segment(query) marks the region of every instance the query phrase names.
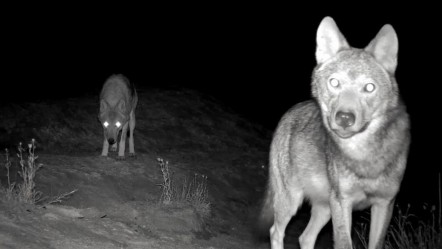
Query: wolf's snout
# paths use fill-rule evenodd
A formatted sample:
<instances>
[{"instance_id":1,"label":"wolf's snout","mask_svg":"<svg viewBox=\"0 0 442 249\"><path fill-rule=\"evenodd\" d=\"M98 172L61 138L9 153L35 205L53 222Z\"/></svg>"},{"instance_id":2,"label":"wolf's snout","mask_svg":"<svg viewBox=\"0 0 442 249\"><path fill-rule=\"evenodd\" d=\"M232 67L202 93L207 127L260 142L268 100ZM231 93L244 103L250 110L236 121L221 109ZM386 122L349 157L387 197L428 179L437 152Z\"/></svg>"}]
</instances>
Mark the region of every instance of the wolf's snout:
<instances>
[{"instance_id":1,"label":"wolf's snout","mask_svg":"<svg viewBox=\"0 0 442 249\"><path fill-rule=\"evenodd\" d=\"M338 111L336 115L336 123L340 126L345 129L346 128L354 125L355 121L355 116L354 114L350 112L346 112Z\"/></svg>"},{"instance_id":2,"label":"wolf's snout","mask_svg":"<svg viewBox=\"0 0 442 249\"><path fill-rule=\"evenodd\" d=\"M115 143L115 139L111 138L109 138L108 141L109 144L114 144Z\"/></svg>"}]
</instances>

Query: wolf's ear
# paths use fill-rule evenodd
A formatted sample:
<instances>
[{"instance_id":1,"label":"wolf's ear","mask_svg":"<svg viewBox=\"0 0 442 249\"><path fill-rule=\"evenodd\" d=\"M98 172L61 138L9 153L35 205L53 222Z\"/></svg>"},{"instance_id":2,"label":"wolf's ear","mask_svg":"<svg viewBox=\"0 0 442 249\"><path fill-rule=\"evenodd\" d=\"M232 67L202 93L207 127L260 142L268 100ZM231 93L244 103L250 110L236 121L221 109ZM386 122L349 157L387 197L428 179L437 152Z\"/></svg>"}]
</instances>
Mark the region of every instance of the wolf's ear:
<instances>
[{"instance_id":1,"label":"wolf's ear","mask_svg":"<svg viewBox=\"0 0 442 249\"><path fill-rule=\"evenodd\" d=\"M108 107L107 102L106 104L105 100L101 100L100 103L100 113L102 113L106 111Z\"/></svg>"},{"instance_id":2,"label":"wolf's ear","mask_svg":"<svg viewBox=\"0 0 442 249\"><path fill-rule=\"evenodd\" d=\"M336 55L339 50L349 48L349 46L345 38L340 31L337 26L335 22L332 18L327 16L321 22L318 28L317 32L316 41L317 45L316 52L316 58L318 65L324 62L332 57Z\"/></svg>"},{"instance_id":3,"label":"wolf's ear","mask_svg":"<svg viewBox=\"0 0 442 249\"><path fill-rule=\"evenodd\" d=\"M398 39L395 31L390 24L385 24L381 29L376 36L365 49L365 50L373 55L376 59L388 72L393 73L395 72L397 64L398 44Z\"/></svg>"}]
</instances>

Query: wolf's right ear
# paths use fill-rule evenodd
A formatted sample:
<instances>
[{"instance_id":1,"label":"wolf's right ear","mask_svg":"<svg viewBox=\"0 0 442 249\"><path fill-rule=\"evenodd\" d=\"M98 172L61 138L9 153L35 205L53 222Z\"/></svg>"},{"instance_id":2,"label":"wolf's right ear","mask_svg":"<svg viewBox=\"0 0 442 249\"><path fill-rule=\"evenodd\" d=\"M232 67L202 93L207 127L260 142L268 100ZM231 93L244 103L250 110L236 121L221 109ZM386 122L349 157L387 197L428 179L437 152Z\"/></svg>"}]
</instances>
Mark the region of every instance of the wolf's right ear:
<instances>
[{"instance_id":1,"label":"wolf's right ear","mask_svg":"<svg viewBox=\"0 0 442 249\"><path fill-rule=\"evenodd\" d=\"M126 102L124 100L120 100L117 105L119 111L120 110L121 112L125 112L126 110Z\"/></svg>"},{"instance_id":2,"label":"wolf's right ear","mask_svg":"<svg viewBox=\"0 0 442 249\"><path fill-rule=\"evenodd\" d=\"M106 102L104 101L106 100L101 100L100 103L100 113L102 113L106 111L108 106Z\"/></svg>"},{"instance_id":3,"label":"wolf's right ear","mask_svg":"<svg viewBox=\"0 0 442 249\"><path fill-rule=\"evenodd\" d=\"M321 22L318 28L317 32L316 41L317 45L316 52L316 59L318 64L321 64L327 60L334 56L342 49L350 48L345 38L340 31L332 17L326 16Z\"/></svg>"}]
</instances>

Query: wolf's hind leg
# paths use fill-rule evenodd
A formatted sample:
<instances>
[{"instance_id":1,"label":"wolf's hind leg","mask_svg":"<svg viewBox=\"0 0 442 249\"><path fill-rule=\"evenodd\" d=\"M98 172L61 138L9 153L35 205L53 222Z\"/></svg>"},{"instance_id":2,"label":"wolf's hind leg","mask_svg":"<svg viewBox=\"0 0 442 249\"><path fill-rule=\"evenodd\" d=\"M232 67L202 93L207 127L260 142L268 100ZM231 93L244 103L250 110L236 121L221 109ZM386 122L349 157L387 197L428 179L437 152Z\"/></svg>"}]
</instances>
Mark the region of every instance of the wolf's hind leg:
<instances>
[{"instance_id":1,"label":"wolf's hind leg","mask_svg":"<svg viewBox=\"0 0 442 249\"><path fill-rule=\"evenodd\" d=\"M285 235L285 230L287 225L291 219L296 213L303 200L303 196L302 193L297 193L289 197L286 195L280 195L276 194L274 198L274 225L270 228L271 248L274 249L284 249L283 242Z\"/></svg>"},{"instance_id":2,"label":"wolf's hind leg","mask_svg":"<svg viewBox=\"0 0 442 249\"><path fill-rule=\"evenodd\" d=\"M313 203L311 211L311 216L308 224L306 228L302 234L299 238L299 242L302 249L313 249L318 235L321 230L330 219L331 217L331 213L329 205L320 203Z\"/></svg>"}]
</instances>

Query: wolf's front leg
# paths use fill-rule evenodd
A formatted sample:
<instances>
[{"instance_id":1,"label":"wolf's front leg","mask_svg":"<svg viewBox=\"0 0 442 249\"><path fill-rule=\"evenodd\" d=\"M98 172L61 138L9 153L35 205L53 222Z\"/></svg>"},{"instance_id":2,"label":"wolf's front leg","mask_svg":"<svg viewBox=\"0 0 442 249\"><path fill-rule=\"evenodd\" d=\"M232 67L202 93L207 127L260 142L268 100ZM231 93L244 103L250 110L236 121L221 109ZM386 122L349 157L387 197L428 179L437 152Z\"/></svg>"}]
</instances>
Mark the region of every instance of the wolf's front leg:
<instances>
[{"instance_id":1,"label":"wolf's front leg","mask_svg":"<svg viewBox=\"0 0 442 249\"><path fill-rule=\"evenodd\" d=\"M352 203L347 199L340 195L333 189L330 196L330 203L332 219L333 227L334 249L352 249L351 233L352 213Z\"/></svg>"},{"instance_id":2,"label":"wolf's front leg","mask_svg":"<svg viewBox=\"0 0 442 249\"><path fill-rule=\"evenodd\" d=\"M126 122L123 127L121 133L121 138L119 144L119 150L117 159L120 160L124 160L125 158L125 144L127 133L128 126L128 122Z\"/></svg>"},{"instance_id":3,"label":"wolf's front leg","mask_svg":"<svg viewBox=\"0 0 442 249\"><path fill-rule=\"evenodd\" d=\"M394 204L394 200L389 200L381 199L378 200L372 205L371 210L370 232L369 239L369 249L382 249L388 226L390 222L393 210Z\"/></svg>"},{"instance_id":4,"label":"wolf's front leg","mask_svg":"<svg viewBox=\"0 0 442 249\"><path fill-rule=\"evenodd\" d=\"M129 156L135 157L134 144L134 140L133 135L136 122L135 118L135 114L133 111L130 113L129 130Z\"/></svg>"},{"instance_id":5,"label":"wolf's front leg","mask_svg":"<svg viewBox=\"0 0 442 249\"><path fill-rule=\"evenodd\" d=\"M104 136L103 148L101 156L107 156L108 154L109 144L107 140L106 136Z\"/></svg>"}]
</instances>

